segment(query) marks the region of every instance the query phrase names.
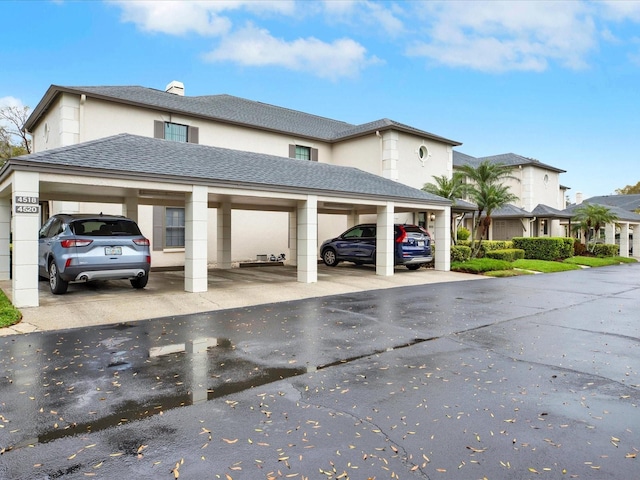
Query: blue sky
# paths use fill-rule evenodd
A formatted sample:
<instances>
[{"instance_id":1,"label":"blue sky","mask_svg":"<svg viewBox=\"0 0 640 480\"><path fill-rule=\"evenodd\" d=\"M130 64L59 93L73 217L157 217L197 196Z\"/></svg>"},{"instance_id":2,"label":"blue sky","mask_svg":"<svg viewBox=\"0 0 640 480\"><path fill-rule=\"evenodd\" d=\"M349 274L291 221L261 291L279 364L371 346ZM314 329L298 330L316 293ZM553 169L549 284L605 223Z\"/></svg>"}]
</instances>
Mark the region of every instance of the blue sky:
<instances>
[{"instance_id":1,"label":"blue sky","mask_svg":"<svg viewBox=\"0 0 640 480\"><path fill-rule=\"evenodd\" d=\"M34 108L51 84L67 86L134 85L163 89L172 79L184 82L186 95L229 94L357 124L387 118L464 143L457 149L469 155L484 156L512 152L564 169L560 182L569 187L572 202L579 191L586 197L615 193L615 189L640 182L640 1L416 1L377 2L356 0L306 1L39 1L2 1L0 105L24 105Z\"/></svg>"}]
</instances>

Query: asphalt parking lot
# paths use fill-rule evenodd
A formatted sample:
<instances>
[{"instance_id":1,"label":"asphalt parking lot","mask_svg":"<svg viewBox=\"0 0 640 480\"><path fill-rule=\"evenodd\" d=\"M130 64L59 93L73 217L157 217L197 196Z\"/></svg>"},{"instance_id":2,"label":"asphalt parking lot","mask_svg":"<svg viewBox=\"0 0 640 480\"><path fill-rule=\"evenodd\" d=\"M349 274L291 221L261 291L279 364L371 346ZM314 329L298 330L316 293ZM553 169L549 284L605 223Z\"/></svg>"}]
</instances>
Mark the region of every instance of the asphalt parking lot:
<instances>
[{"instance_id":1,"label":"asphalt parking lot","mask_svg":"<svg viewBox=\"0 0 640 480\"><path fill-rule=\"evenodd\" d=\"M638 326L640 306L640 264L481 281L444 282L362 291L151 319L8 336L0 340L0 479L103 478L342 479L476 479L601 478L621 480L637 477L640 446L640 336ZM165 348L157 357L150 353Z\"/></svg>"}]
</instances>

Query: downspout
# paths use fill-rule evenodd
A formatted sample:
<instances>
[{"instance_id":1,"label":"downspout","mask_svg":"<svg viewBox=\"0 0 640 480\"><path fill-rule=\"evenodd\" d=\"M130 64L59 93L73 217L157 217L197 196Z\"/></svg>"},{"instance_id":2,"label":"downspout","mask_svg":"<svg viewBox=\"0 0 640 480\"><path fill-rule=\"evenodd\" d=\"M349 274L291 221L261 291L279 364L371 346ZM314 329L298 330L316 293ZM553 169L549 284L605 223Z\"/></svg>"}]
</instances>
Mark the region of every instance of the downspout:
<instances>
[{"instance_id":1,"label":"downspout","mask_svg":"<svg viewBox=\"0 0 640 480\"><path fill-rule=\"evenodd\" d=\"M375 135L379 138L380 152L380 172L382 173L384 170L384 161L383 156L384 150L383 141L383 137L379 130L376 130Z\"/></svg>"},{"instance_id":2,"label":"downspout","mask_svg":"<svg viewBox=\"0 0 640 480\"><path fill-rule=\"evenodd\" d=\"M78 142L82 144L84 137L83 133L84 125L84 106L86 102L86 94L81 94L80 98L79 113L79 119L78 138Z\"/></svg>"},{"instance_id":3,"label":"downspout","mask_svg":"<svg viewBox=\"0 0 640 480\"><path fill-rule=\"evenodd\" d=\"M532 235L533 227L533 223L536 222L537 218L538 217L533 217L529 222L530 226L529 231L529 237L533 236ZM524 222L522 222L523 226L523 228L525 227L524 224Z\"/></svg>"}]
</instances>

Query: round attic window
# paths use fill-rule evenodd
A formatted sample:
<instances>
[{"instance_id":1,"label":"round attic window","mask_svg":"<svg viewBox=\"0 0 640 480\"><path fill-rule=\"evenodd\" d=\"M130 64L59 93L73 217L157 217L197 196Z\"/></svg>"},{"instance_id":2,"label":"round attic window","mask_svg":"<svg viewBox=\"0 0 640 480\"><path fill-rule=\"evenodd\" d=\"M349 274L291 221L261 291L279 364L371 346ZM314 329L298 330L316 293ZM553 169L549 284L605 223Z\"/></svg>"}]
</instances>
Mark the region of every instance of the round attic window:
<instances>
[{"instance_id":1,"label":"round attic window","mask_svg":"<svg viewBox=\"0 0 640 480\"><path fill-rule=\"evenodd\" d=\"M549 181L549 177L548 174L545 174L543 178L543 181L545 185L547 185Z\"/></svg>"},{"instance_id":2,"label":"round attic window","mask_svg":"<svg viewBox=\"0 0 640 480\"><path fill-rule=\"evenodd\" d=\"M423 164L424 166L424 163L428 158L430 155L430 153L427 146L425 145L421 145L418 150L418 155L419 159Z\"/></svg>"}]
</instances>

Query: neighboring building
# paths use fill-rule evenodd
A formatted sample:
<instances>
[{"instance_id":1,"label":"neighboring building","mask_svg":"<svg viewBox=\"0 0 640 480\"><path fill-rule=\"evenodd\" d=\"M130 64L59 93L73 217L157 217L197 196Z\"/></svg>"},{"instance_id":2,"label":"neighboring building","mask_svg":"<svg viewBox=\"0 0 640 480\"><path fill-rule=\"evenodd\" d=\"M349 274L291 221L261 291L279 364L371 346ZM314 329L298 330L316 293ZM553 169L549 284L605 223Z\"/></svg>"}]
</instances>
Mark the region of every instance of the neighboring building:
<instances>
[{"instance_id":1,"label":"neighboring building","mask_svg":"<svg viewBox=\"0 0 640 480\"><path fill-rule=\"evenodd\" d=\"M507 179L503 182L509 186L510 192L518 197L516 204L506 206L492 213L492 223L488 239L497 240L505 240L518 236L565 236L567 232L560 222L567 216L562 211L566 206L566 194L567 188L560 183L560 175L564 170L545 164L537 160L510 153L484 157L474 157L454 150L453 155L453 169L465 165L470 165L474 167L485 161L513 167L512 173L513 179ZM467 219L468 224L472 221Z\"/></svg>"},{"instance_id":2,"label":"neighboring building","mask_svg":"<svg viewBox=\"0 0 640 480\"><path fill-rule=\"evenodd\" d=\"M640 194L596 196L583 200L581 195L577 194L577 203L566 208L564 212L567 215L572 216L577 208L582 204L592 204L605 206L618 218L615 223L608 224L602 229L604 233L604 242L608 244L618 244L620 247L620 255L624 257L632 256L634 252L636 256L640 255L640 235L633 235L634 231L640 231Z\"/></svg>"},{"instance_id":3,"label":"neighboring building","mask_svg":"<svg viewBox=\"0 0 640 480\"><path fill-rule=\"evenodd\" d=\"M437 175L451 175L453 170L453 148L461 143L395 121L384 119L357 125L228 95L186 97L183 83L171 82L164 91L137 86L73 87L51 86L32 113L25 126L33 138L33 152L39 152L103 138L122 133L218 147L355 168L419 189ZM291 246L288 235L271 232L286 232L290 219L287 212L256 212L248 204L246 209L233 210L233 261L254 260L257 255L286 253ZM179 203L171 205L139 206L139 222L143 232L153 239L154 265L181 265L184 260L184 206ZM319 242L340 232L353 223L372 219L354 211L349 215L334 207L336 216L331 208L319 209ZM123 205L116 203L106 206L82 202L54 201L46 204L47 214L101 209L110 213L122 213ZM442 213L441 206L421 212L395 212L393 221L419 223L435 232L435 215ZM208 257L211 263L217 263L216 225L217 213L212 208L209 224L212 231L208 245Z\"/></svg>"}]
</instances>

